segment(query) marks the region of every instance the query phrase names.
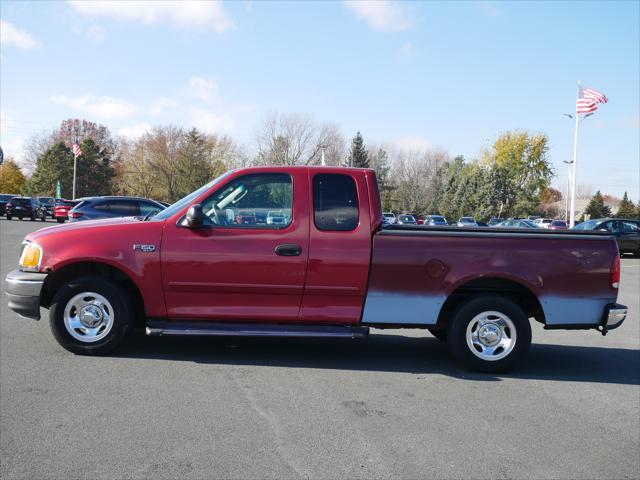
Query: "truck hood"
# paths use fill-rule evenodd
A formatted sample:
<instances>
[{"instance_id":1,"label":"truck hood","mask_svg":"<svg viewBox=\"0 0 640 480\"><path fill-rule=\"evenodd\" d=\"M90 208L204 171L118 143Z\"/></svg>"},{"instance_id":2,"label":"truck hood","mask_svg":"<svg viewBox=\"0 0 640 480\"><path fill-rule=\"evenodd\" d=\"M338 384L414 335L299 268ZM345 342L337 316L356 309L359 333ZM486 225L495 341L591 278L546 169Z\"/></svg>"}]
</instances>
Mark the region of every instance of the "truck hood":
<instances>
[{"instance_id":1,"label":"truck hood","mask_svg":"<svg viewBox=\"0 0 640 480\"><path fill-rule=\"evenodd\" d=\"M39 244L43 250L40 271L54 271L70 263L85 262L98 262L110 264L124 270L135 270L141 275L145 266L154 261L159 261L160 250L164 221L142 221L134 217L120 218L77 222L45 228L27 235L26 240Z\"/></svg>"},{"instance_id":2,"label":"truck hood","mask_svg":"<svg viewBox=\"0 0 640 480\"><path fill-rule=\"evenodd\" d=\"M27 240L37 242L41 239L50 235L64 235L81 232L88 235L101 234L101 231L107 230L114 228L121 230L122 228L131 229L135 229L137 225L151 222L142 222L136 217L120 217L115 218L96 220L90 220L77 222L67 223L46 227L31 233L24 238Z\"/></svg>"}]
</instances>

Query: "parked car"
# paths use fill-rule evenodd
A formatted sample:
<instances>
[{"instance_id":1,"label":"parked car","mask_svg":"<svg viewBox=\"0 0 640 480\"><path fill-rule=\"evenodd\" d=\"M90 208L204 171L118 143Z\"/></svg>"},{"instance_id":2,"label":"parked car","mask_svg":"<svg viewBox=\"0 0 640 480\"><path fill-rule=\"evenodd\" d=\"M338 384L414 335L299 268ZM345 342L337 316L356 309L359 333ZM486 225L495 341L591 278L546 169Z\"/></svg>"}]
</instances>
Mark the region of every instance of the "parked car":
<instances>
[{"instance_id":1,"label":"parked car","mask_svg":"<svg viewBox=\"0 0 640 480\"><path fill-rule=\"evenodd\" d=\"M493 217L489 220L488 225L490 227L492 227L504 221L505 220L500 218L494 217Z\"/></svg>"},{"instance_id":2,"label":"parked car","mask_svg":"<svg viewBox=\"0 0 640 480\"><path fill-rule=\"evenodd\" d=\"M239 225L256 225L257 221L256 219L256 215L255 211L240 211L235 217L235 222Z\"/></svg>"},{"instance_id":3,"label":"parked car","mask_svg":"<svg viewBox=\"0 0 640 480\"><path fill-rule=\"evenodd\" d=\"M80 202L78 201L62 199L57 199L54 208L54 217L58 223L64 223L68 218L68 212Z\"/></svg>"},{"instance_id":4,"label":"parked car","mask_svg":"<svg viewBox=\"0 0 640 480\"><path fill-rule=\"evenodd\" d=\"M282 210L273 210L268 212L266 218L266 225L275 225L282 226L287 225L288 221L287 218Z\"/></svg>"},{"instance_id":5,"label":"parked car","mask_svg":"<svg viewBox=\"0 0 640 480\"><path fill-rule=\"evenodd\" d=\"M5 215L6 209L6 205L12 198L20 196L16 194L0 194L0 215Z\"/></svg>"},{"instance_id":6,"label":"parked car","mask_svg":"<svg viewBox=\"0 0 640 480\"><path fill-rule=\"evenodd\" d=\"M46 214L52 218L54 218L54 214L53 210L55 205L55 199L52 197L39 196L35 198L37 198L42 209L46 210ZM37 215L38 219L41 215Z\"/></svg>"},{"instance_id":7,"label":"parked car","mask_svg":"<svg viewBox=\"0 0 640 480\"><path fill-rule=\"evenodd\" d=\"M383 212L383 219L384 223L391 224L395 224L397 220L396 216L394 213L390 212Z\"/></svg>"},{"instance_id":8,"label":"parked car","mask_svg":"<svg viewBox=\"0 0 640 480\"><path fill-rule=\"evenodd\" d=\"M525 219L510 219L502 222L494 226L500 228L519 228L536 229L541 228L532 221Z\"/></svg>"},{"instance_id":9,"label":"parked car","mask_svg":"<svg viewBox=\"0 0 640 480\"><path fill-rule=\"evenodd\" d=\"M25 197L15 196L6 204L5 211L7 220L11 220L14 216L19 218L21 220L28 218L33 221L36 219L36 212L39 207L39 203L37 199L32 197Z\"/></svg>"},{"instance_id":10,"label":"parked car","mask_svg":"<svg viewBox=\"0 0 640 480\"><path fill-rule=\"evenodd\" d=\"M489 226L488 223L480 221L478 221L476 222L478 227L487 227Z\"/></svg>"},{"instance_id":11,"label":"parked car","mask_svg":"<svg viewBox=\"0 0 640 480\"><path fill-rule=\"evenodd\" d=\"M397 218L397 224L400 225L417 225L417 221L413 215L405 214L399 214Z\"/></svg>"},{"instance_id":12,"label":"parked car","mask_svg":"<svg viewBox=\"0 0 640 480\"><path fill-rule=\"evenodd\" d=\"M26 235L18 268L7 275L5 283L9 308L28 318L40 319L41 306L49 309L49 326L60 345L71 352L88 355L104 355L122 343L137 322L145 322L147 335L229 335L364 338L371 328L424 328L446 338L451 355L468 369L491 372L508 370L525 357L532 341L531 317L549 329L594 329L604 333L623 324L628 308L616 303L620 278L620 260L616 244L610 234L551 232L540 229L501 231L416 228L410 225L391 225L381 230L382 214L374 170L325 167L256 167L229 171L151 218L134 217L41 229ZM276 201L282 210L292 208L291 223L285 230L230 224L220 211L229 205L242 210L273 209Z\"/></svg>"},{"instance_id":13,"label":"parked car","mask_svg":"<svg viewBox=\"0 0 640 480\"><path fill-rule=\"evenodd\" d=\"M152 216L165 209L164 206L152 200L136 197L114 196L104 196L100 197L91 197L80 199L80 202L68 212L68 218L70 222L119 217Z\"/></svg>"},{"instance_id":14,"label":"parked car","mask_svg":"<svg viewBox=\"0 0 640 480\"><path fill-rule=\"evenodd\" d=\"M587 231L591 230L601 232L607 232L615 237L621 254L629 253L640 257L640 221L633 219L604 218L600 219L589 220L575 226L570 230L579 231Z\"/></svg>"},{"instance_id":15,"label":"parked car","mask_svg":"<svg viewBox=\"0 0 640 480\"><path fill-rule=\"evenodd\" d=\"M567 230L568 226L566 222L562 220L553 220L549 226L548 228L551 230Z\"/></svg>"},{"instance_id":16,"label":"parked car","mask_svg":"<svg viewBox=\"0 0 640 480\"><path fill-rule=\"evenodd\" d=\"M538 218L532 221L539 227L544 228L549 228L549 227L553 221L553 219L547 218Z\"/></svg>"},{"instance_id":17,"label":"parked car","mask_svg":"<svg viewBox=\"0 0 640 480\"><path fill-rule=\"evenodd\" d=\"M477 227L478 225L476 221L473 217L461 217L458 222L456 226L463 227Z\"/></svg>"},{"instance_id":18,"label":"parked car","mask_svg":"<svg viewBox=\"0 0 640 480\"><path fill-rule=\"evenodd\" d=\"M448 226L449 224L446 219L445 217L438 215L429 215L425 218L424 225L433 226Z\"/></svg>"}]
</instances>

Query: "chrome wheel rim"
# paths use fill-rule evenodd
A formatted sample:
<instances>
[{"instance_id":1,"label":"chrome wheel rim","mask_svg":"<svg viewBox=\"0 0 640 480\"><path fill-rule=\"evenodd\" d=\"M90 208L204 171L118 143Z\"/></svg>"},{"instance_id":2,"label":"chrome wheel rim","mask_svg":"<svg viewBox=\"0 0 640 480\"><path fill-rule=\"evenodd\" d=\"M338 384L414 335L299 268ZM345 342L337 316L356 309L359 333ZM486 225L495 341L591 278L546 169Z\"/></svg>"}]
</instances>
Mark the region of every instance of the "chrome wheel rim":
<instances>
[{"instance_id":1,"label":"chrome wheel rim","mask_svg":"<svg viewBox=\"0 0 640 480\"><path fill-rule=\"evenodd\" d=\"M511 319L503 313L495 311L486 311L475 316L469 323L466 330L466 339L468 347L475 356L485 361L496 361L507 357L512 351L515 346L517 338L517 334L515 326Z\"/></svg>"},{"instance_id":2,"label":"chrome wheel rim","mask_svg":"<svg viewBox=\"0 0 640 480\"><path fill-rule=\"evenodd\" d=\"M114 313L113 308L109 301L103 296L94 292L82 292L71 298L67 303L64 312L64 321L65 327L70 335L75 339L84 343L91 343L96 342L104 338L110 331L113 325L114 319Z\"/></svg>"}]
</instances>

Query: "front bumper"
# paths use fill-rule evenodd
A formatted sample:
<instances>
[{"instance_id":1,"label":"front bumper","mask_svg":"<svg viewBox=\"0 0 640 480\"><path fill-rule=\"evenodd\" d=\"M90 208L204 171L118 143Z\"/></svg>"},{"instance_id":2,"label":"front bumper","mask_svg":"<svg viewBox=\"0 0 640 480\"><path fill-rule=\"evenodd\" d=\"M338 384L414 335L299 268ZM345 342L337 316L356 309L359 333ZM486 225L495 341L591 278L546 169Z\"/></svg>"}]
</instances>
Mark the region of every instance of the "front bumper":
<instances>
[{"instance_id":1,"label":"front bumper","mask_svg":"<svg viewBox=\"0 0 640 480\"><path fill-rule=\"evenodd\" d=\"M19 270L13 270L5 278L6 287L5 294L7 296L9 308L23 317L38 320L40 319L40 306L41 292L47 273L24 272Z\"/></svg>"}]
</instances>

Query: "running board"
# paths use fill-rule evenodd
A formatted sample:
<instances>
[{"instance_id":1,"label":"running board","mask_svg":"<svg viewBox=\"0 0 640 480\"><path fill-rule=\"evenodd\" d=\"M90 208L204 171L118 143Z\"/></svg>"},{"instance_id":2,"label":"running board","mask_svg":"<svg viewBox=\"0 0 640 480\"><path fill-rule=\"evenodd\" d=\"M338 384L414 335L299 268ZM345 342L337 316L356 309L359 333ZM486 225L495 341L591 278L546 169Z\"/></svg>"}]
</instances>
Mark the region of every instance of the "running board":
<instances>
[{"instance_id":1,"label":"running board","mask_svg":"<svg viewBox=\"0 0 640 480\"><path fill-rule=\"evenodd\" d=\"M361 326L341 326L270 324L252 323L208 322L162 321L152 320L147 322L146 334L152 336L176 335L187 336L237 336L260 337L291 337L358 338L368 336L370 328Z\"/></svg>"}]
</instances>

